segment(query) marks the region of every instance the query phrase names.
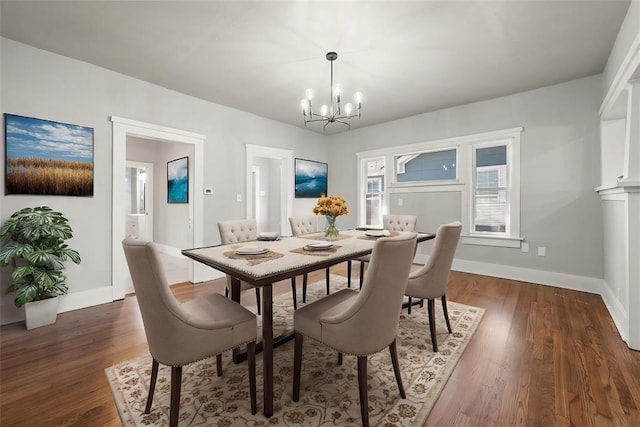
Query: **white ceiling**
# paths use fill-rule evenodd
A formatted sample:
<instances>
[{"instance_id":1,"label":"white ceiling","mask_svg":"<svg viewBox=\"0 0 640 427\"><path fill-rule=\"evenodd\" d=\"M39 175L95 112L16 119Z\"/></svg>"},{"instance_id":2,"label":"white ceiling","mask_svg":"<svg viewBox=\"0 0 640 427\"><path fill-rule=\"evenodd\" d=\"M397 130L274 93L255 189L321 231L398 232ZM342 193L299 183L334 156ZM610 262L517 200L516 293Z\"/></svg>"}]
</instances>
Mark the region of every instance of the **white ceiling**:
<instances>
[{"instance_id":1,"label":"white ceiling","mask_svg":"<svg viewBox=\"0 0 640 427\"><path fill-rule=\"evenodd\" d=\"M339 56L334 65L335 81L341 84L345 98L360 90L364 95L361 121L353 121L353 129L417 114L542 87L602 72L630 2L625 0L394 1L258 1L252 2L186 1L1 1L1 34L5 37L87 62L196 97L297 126L304 126L299 104L308 86L316 91L315 107L328 102L330 65L324 54L335 50ZM347 129L340 124L327 127L327 134ZM321 124L309 124L308 128L322 132Z\"/></svg>"}]
</instances>

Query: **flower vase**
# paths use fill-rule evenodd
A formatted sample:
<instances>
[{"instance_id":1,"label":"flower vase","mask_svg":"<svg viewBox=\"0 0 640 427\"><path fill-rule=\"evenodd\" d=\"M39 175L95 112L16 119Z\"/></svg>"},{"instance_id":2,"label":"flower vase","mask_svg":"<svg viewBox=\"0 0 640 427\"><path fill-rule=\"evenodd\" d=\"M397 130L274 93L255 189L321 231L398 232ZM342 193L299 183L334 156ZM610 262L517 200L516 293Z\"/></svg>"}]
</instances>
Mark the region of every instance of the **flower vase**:
<instances>
[{"instance_id":1,"label":"flower vase","mask_svg":"<svg viewBox=\"0 0 640 427\"><path fill-rule=\"evenodd\" d=\"M326 215L326 219L327 223L326 227L324 231L326 240L332 241L337 239L339 234L339 230L336 227L336 218L338 217Z\"/></svg>"}]
</instances>

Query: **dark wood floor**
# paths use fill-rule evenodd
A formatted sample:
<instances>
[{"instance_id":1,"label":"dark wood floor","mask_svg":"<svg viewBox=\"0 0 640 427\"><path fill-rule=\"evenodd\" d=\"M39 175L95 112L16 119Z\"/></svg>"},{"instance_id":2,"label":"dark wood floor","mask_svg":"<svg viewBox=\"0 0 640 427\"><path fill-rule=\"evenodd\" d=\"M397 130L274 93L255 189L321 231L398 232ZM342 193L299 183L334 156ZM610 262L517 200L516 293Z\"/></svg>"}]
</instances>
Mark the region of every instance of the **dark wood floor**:
<instances>
[{"instance_id":1,"label":"dark wood floor","mask_svg":"<svg viewBox=\"0 0 640 427\"><path fill-rule=\"evenodd\" d=\"M462 273L452 273L448 296L450 300L485 308L485 317L431 412L426 426L640 426L640 352L631 351L620 338L599 296L556 288ZM56 426L61 425L102 426L121 425L103 369L148 352L135 296L125 300L59 315L55 325L26 331L23 322L2 326L0 354L0 426ZM223 285L221 280L205 285L176 285L173 290L179 300L184 301L212 290L222 292ZM285 292L289 285L274 286L274 293ZM243 303L252 304L250 292L246 292ZM321 280L324 274L318 271L310 279Z\"/></svg>"}]
</instances>

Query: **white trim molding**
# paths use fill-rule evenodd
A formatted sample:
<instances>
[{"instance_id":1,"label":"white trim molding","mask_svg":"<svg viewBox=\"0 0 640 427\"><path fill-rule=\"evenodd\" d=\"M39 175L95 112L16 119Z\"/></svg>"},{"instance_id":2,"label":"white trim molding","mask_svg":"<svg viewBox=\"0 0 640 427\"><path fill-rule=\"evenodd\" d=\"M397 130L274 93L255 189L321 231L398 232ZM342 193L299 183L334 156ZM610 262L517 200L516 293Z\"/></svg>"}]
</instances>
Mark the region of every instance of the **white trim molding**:
<instances>
[{"instance_id":1,"label":"white trim molding","mask_svg":"<svg viewBox=\"0 0 640 427\"><path fill-rule=\"evenodd\" d=\"M197 247L202 246L204 226L203 215L203 171L204 163L203 159L205 135L119 117L111 116L113 130L112 205L112 281L113 300L124 298L128 272L124 255L121 246L121 242L125 235L124 201L122 196L125 192L123 175L117 171L125 171L126 161L126 140L129 135L156 141L169 143L176 142L194 145L194 183L193 206L190 210L192 229L192 238L193 246ZM194 261L190 266L190 277L192 282L196 283L212 278L210 269Z\"/></svg>"},{"instance_id":2,"label":"white trim molding","mask_svg":"<svg viewBox=\"0 0 640 427\"><path fill-rule=\"evenodd\" d=\"M357 197L358 225L366 225L365 199L367 186L367 175L366 162L380 160L385 161L385 196L383 200L383 214L389 212L390 194L453 192L460 193L461 207L460 217L463 225L463 235L462 242L466 244L512 248L520 248L523 239L520 233L520 148L523 126L506 129L486 132L367 151L357 153L358 199ZM486 232L472 232L474 201L474 164L473 160L475 148L507 145L507 160L509 195L509 205L506 233ZM443 150L456 149L456 179L438 181L401 183L396 183L394 160L396 156L411 153L416 154Z\"/></svg>"}]
</instances>

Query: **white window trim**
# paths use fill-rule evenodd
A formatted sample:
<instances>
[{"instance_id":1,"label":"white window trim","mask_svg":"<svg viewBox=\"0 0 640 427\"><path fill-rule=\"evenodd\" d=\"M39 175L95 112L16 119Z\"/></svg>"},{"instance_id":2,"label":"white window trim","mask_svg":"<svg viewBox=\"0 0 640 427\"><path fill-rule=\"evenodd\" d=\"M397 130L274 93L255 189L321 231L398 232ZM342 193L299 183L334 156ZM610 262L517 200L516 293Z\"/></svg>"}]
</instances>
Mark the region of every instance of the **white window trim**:
<instances>
[{"instance_id":1,"label":"white window trim","mask_svg":"<svg viewBox=\"0 0 640 427\"><path fill-rule=\"evenodd\" d=\"M356 153L358 165L358 224L365 224L364 202L363 191L366 192L366 176L363 172L367 161L378 159L385 159L385 163L394 167L385 167L385 180L388 184L385 188L385 194L424 192L461 192L461 216L463 227L461 239L463 244L519 248L523 239L520 235L520 146L523 127L507 129L430 141ZM471 233L473 193L471 187L473 183L473 148L499 145L500 141L508 144L508 180L510 187L509 235L497 235L493 233ZM417 153L442 150L443 149L457 149L457 180L416 183L396 183L394 179L395 156L405 153ZM390 197L384 197L383 212L388 214Z\"/></svg>"}]
</instances>

